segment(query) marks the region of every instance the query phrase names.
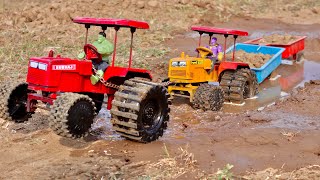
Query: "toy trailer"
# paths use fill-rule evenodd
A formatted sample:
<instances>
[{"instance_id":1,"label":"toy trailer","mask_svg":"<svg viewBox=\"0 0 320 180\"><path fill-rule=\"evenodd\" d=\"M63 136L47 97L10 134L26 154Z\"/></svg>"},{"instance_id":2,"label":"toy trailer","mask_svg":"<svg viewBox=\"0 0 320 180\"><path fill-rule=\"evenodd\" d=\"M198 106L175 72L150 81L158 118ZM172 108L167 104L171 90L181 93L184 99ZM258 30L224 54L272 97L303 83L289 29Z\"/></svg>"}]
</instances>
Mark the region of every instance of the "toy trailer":
<instances>
[{"instance_id":1,"label":"toy trailer","mask_svg":"<svg viewBox=\"0 0 320 180\"><path fill-rule=\"evenodd\" d=\"M282 53L286 50L284 48L268 46L253 45L251 44L237 43L236 45L229 48L226 52L229 53L227 52L242 50L248 53L254 53L258 54L258 53L271 55L271 58L264 64L261 67L257 68L251 68L255 73L257 78L257 82L260 84L261 83L281 64L281 57Z\"/></svg>"},{"instance_id":2,"label":"toy trailer","mask_svg":"<svg viewBox=\"0 0 320 180\"><path fill-rule=\"evenodd\" d=\"M18 122L27 120L30 115L40 106L36 105L41 102L50 107L50 127L58 134L62 136L75 138L85 136L88 132L95 116L101 108L105 93L108 97L108 103L107 108L111 110L113 128L122 136L129 139L144 142L149 142L155 140L163 135L163 131L166 129L169 118L168 97L166 89L162 86L148 81L152 78L149 71L142 69L136 69L131 67L132 58L133 36L136 29L148 29L149 25L145 22L124 19L94 18L78 17L73 19L73 22L84 25L86 29L86 38L84 47L84 51L86 55L85 60L79 60L58 56L54 57L53 51L50 51L48 57L36 57L30 58L26 83L10 83L2 84L0 88L2 105L0 108L1 113L0 116L4 119ZM101 61L101 56L93 45L87 43L88 31L91 26L100 26L102 31L112 28L115 30L114 42L114 49L111 66L109 66L98 84L92 85L90 81L90 77L95 71L91 61ZM123 28L129 28L131 35L130 55L127 67L115 67L117 40L117 32Z\"/></svg>"},{"instance_id":3,"label":"toy trailer","mask_svg":"<svg viewBox=\"0 0 320 180\"><path fill-rule=\"evenodd\" d=\"M294 36L295 38L295 40L290 42L286 44L281 44L275 43L265 44L263 45L278 47L285 48L284 52L282 53L282 57L283 59L287 59L291 57L294 59L292 60L300 61L304 54L303 52L305 45L305 40L306 36ZM244 42L247 44L255 44L259 45L259 41L263 38L258 38Z\"/></svg>"}]
</instances>

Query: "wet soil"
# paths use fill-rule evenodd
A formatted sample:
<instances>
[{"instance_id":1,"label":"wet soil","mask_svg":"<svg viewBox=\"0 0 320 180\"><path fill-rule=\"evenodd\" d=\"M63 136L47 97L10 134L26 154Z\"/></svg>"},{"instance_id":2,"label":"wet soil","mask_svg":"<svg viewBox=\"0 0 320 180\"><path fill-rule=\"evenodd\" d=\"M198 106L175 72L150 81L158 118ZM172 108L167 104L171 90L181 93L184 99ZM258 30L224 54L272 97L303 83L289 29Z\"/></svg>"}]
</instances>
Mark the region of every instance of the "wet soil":
<instances>
[{"instance_id":1,"label":"wet soil","mask_svg":"<svg viewBox=\"0 0 320 180\"><path fill-rule=\"evenodd\" d=\"M256 53L248 53L242 50L238 50L237 52L236 50L234 57L234 61L239 62L243 62L248 64L250 68L259 68L263 66L265 64L271 59L272 55L268 54ZM228 61L232 61L233 59L233 52L231 52L226 54L226 60Z\"/></svg>"},{"instance_id":2,"label":"wet soil","mask_svg":"<svg viewBox=\"0 0 320 180\"><path fill-rule=\"evenodd\" d=\"M293 42L298 39L295 36L287 34L283 35L277 34L271 34L273 35L264 36L257 42L260 44L289 44Z\"/></svg>"}]
</instances>

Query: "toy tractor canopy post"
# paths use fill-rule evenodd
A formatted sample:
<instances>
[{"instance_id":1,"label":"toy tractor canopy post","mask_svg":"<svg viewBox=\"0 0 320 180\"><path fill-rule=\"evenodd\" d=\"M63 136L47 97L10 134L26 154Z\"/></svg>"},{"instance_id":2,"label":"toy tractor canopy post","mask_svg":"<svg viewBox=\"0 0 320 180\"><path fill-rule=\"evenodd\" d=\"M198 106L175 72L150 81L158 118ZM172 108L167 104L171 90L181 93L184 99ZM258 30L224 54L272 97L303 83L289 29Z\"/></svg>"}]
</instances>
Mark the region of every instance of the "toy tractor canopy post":
<instances>
[{"instance_id":1,"label":"toy tractor canopy post","mask_svg":"<svg viewBox=\"0 0 320 180\"><path fill-rule=\"evenodd\" d=\"M77 17L73 19L73 22L80 24L84 24L86 29L85 45L86 44L87 44L88 35L88 31L91 25L92 26L101 26L101 27L104 33L106 31L108 27L114 27L115 31L114 42L114 50L112 60L112 66L113 68L114 64L116 56L117 35L118 30L123 27L126 28L130 28L131 33L130 54L128 67L131 68L132 60L133 37L134 32L138 29L149 29L149 27L148 23L141 21L130 20L124 19L103 18L93 18L81 17Z\"/></svg>"},{"instance_id":2,"label":"toy tractor canopy post","mask_svg":"<svg viewBox=\"0 0 320 180\"><path fill-rule=\"evenodd\" d=\"M199 32L200 36L199 39L199 43L198 45L200 48L201 44L201 40L202 34L208 34L209 36L209 43L210 45L210 41L214 33L215 34L220 34L224 36L225 37L224 46L224 56L223 61L225 61L226 46L227 38L229 35L233 35L234 39L234 46L235 47L237 37L240 36L248 36L248 32L239 30L227 29L223 28L219 28L202 26L193 26L192 25L191 30ZM234 61L235 48L234 48L233 49L233 57L232 61Z\"/></svg>"}]
</instances>

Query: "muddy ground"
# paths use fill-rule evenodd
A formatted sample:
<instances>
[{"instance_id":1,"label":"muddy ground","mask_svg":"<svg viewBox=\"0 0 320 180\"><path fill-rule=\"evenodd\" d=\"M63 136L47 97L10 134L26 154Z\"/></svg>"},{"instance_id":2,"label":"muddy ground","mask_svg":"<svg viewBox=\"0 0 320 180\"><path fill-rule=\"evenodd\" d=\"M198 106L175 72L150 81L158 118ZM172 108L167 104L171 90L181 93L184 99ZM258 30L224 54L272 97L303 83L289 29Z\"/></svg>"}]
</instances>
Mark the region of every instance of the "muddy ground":
<instances>
[{"instance_id":1,"label":"muddy ground","mask_svg":"<svg viewBox=\"0 0 320 180\"><path fill-rule=\"evenodd\" d=\"M120 137L113 131L109 122L110 116L106 110L100 112L89 136L78 140L62 138L51 131L48 127L48 112L39 109L28 122L17 124L0 120L1 129L0 134L0 179L179 179L214 179L218 169L223 169L227 163L235 166L231 170L235 178L256 179L320 179L320 113L317 105L320 100L320 58L319 54L320 42L318 8L300 10L307 13L292 17L289 24L285 23L284 16L296 11L294 6L285 6L282 13L275 15L268 12L255 19L249 10L247 16L232 16L228 22L212 22L203 17L194 20L194 23L222 27L243 29L249 31L249 37L239 38L240 42L274 33L300 35L306 35L305 60L298 63L283 64L264 82L258 87L260 92L256 99L247 100L244 106L225 104L223 110L219 112L206 112L192 109L187 100L179 98L175 99L171 107L170 121L167 132L158 141L147 144L141 144L125 140ZM149 65L156 79L162 79L166 73L167 62L170 58L178 56L182 50L192 55L197 44L197 34L193 33L186 29L179 29L163 42L164 46L169 48L171 52L166 52L161 58L151 61ZM150 13L150 5L143 4L146 14ZM1 39L5 42L12 40L2 34ZM39 22L46 22L40 12ZM61 17L66 25L69 17ZM19 68L24 66L16 64L12 68ZM178 1L179 7L186 1ZM13 16L21 20L18 13ZM309 17L307 21L303 21L305 15ZM6 34L10 33L2 29L2 33ZM37 6L33 8L42 12ZM222 42L222 38L218 37L218 41ZM196 8L202 7L198 3ZM4 17L11 17L7 13ZM160 27L159 32L164 32ZM56 7L52 7L53 13ZM28 21L28 17L22 21ZM229 41L228 46L233 43Z\"/></svg>"}]
</instances>

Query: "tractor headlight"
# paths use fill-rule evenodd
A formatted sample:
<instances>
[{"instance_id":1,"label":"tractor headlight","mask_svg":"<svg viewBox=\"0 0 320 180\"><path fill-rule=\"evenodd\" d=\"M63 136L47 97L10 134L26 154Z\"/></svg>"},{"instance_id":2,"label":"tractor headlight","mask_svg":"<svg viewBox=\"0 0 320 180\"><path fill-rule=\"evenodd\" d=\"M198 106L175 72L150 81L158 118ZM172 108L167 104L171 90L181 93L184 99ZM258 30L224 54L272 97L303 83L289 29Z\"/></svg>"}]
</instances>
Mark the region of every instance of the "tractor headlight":
<instances>
[{"instance_id":1,"label":"tractor headlight","mask_svg":"<svg viewBox=\"0 0 320 180\"><path fill-rule=\"evenodd\" d=\"M34 61L30 61L30 67L35 68L46 71L47 69L47 64Z\"/></svg>"},{"instance_id":2,"label":"tractor headlight","mask_svg":"<svg viewBox=\"0 0 320 180\"><path fill-rule=\"evenodd\" d=\"M171 64L172 67L185 67L186 65L186 61L173 61Z\"/></svg>"},{"instance_id":3,"label":"tractor headlight","mask_svg":"<svg viewBox=\"0 0 320 180\"><path fill-rule=\"evenodd\" d=\"M45 70L46 72L47 68L47 64L41 63L40 62L38 68L41 70Z\"/></svg>"},{"instance_id":4,"label":"tractor headlight","mask_svg":"<svg viewBox=\"0 0 320 180\"><path fill-rule=\"evenodd\" d=\"M35 68L37 68L39 63L34 61L30 61L30 67Z\"/></svg>"},{"instance_id":5,"label":"tractor headlight","mask_svg":"<svg viewBox=\"0 0 320 180\"><path fill-rule=\"evenodd\" d=\"M179 64L180 67L185 67L186 65L186 61L180 61Z\"/></svg>"},{"instance_id":6,"label":"tractor headlight","mask_svg":"<svg viewBox=\"0 0 320 180\"><path fill-rule=\"evenodd\" d=\"M171 65L173 67L174 67L178 66L178 62L177 61L173 61Z\"/></svg>"}]
</instances>

